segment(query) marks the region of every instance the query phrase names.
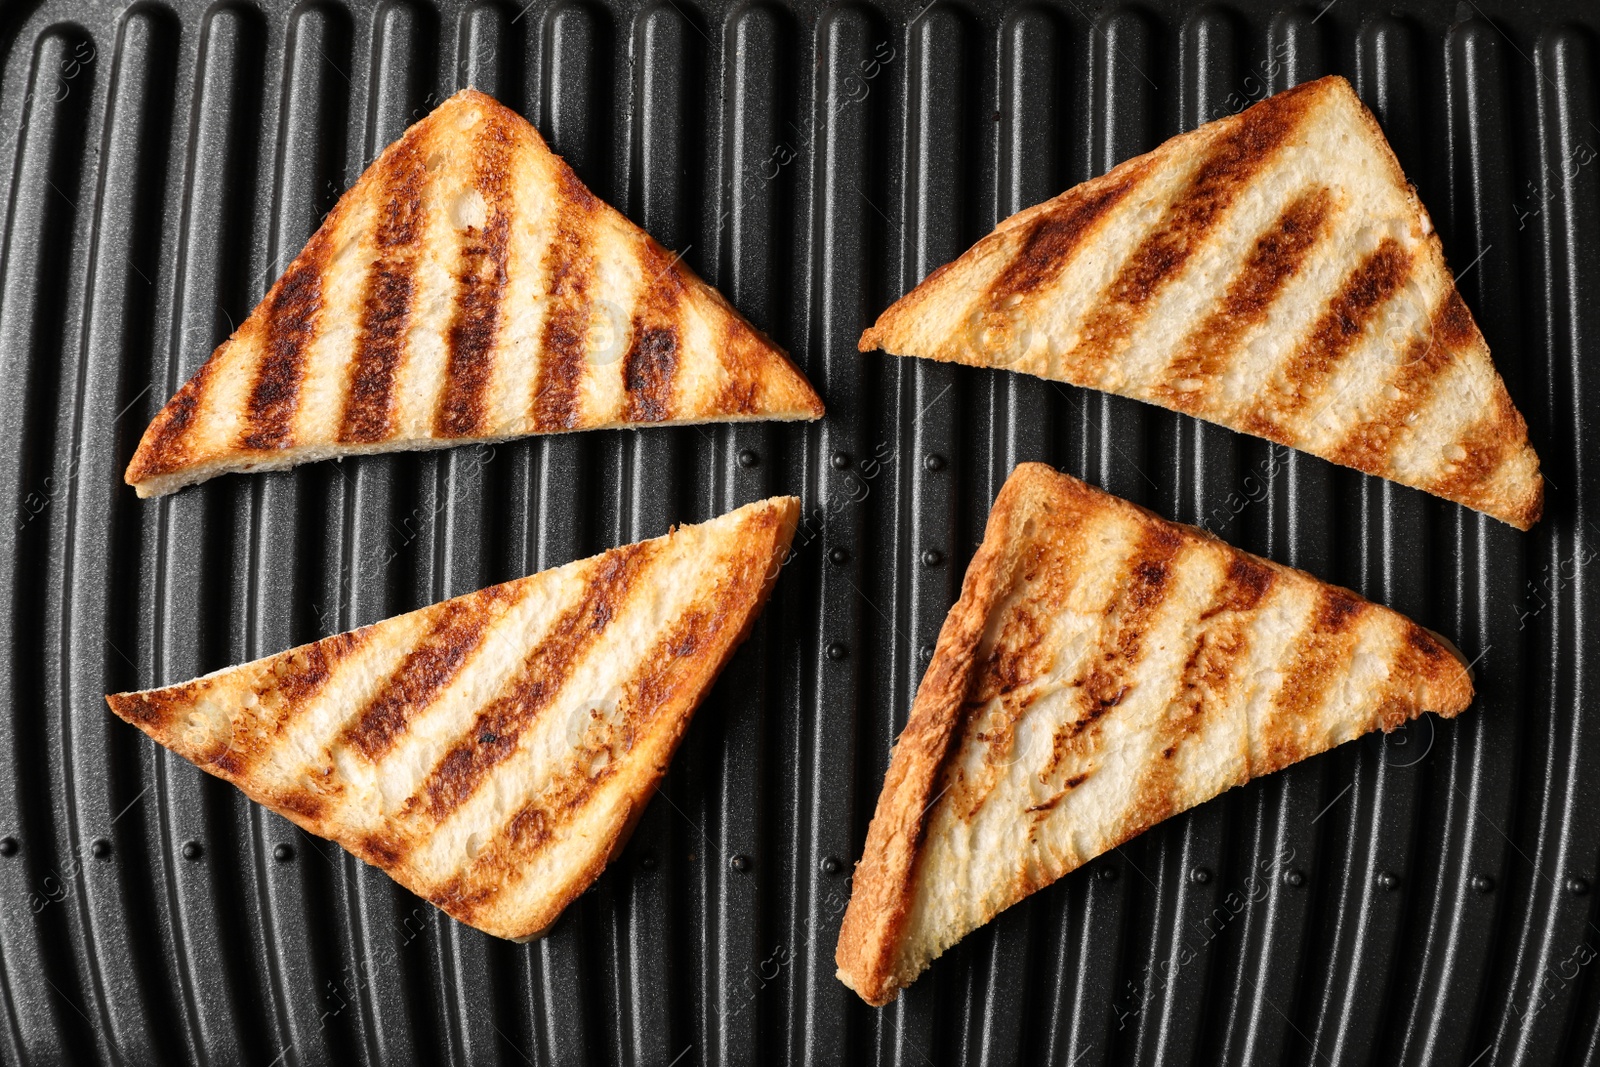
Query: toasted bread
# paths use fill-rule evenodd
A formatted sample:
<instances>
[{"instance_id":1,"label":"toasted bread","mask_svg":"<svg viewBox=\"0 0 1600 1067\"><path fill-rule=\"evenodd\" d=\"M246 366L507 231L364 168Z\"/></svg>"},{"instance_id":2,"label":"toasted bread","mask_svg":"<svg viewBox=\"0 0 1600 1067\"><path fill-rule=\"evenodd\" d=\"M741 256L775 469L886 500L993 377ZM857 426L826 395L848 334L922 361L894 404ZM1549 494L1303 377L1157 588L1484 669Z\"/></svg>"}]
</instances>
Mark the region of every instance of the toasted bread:
<instances>
[{"instance_id":1,"label":"toasted bread","mask_svg":"<svg viewBox=\"0 0 1600 1067\"><path fill-rule=\"evenodd\" d=\"M822 401L785 355L680 261L619 213L593 195L523 118L479 91L463 89L389 146L341 199L254 311L164 407L146 431L124 476L141 497L160 495L226 472L274 470L318 459L607 427L821 417Z\"/></svg>"},{"instance_id":2,"label":"toasted bread","mask_svg":"<svg viewBox=\"0 0 1600 1067\"><path fill-rule=\"evenodd\" d=\"M895 750L856 872L835 955L840 979L872 1005L885 1005L947 948L1006 908L1167 817L1250 780L1379 728L1389 730L1427 710L1454 717L1472 701L1472 684L1459 653L1443 638L1342 588L1232 548L1200 531L1168 521L1041 464L1022 464L999 495Z\"/></svg>"},{"instance_id":3,"label":"toasted bread","mask_svg":"<svg viewBox=\"0 0 1600 1067\"><path fill-rule=\"evenodd\" d=\"M1446 264L1439 239L1376 121L1343 78L1329 77L1301 85L1183 135L1043 204L1021 211L890 307L860 339L860 348L1018 371L1133 397L1268 439L1461 503L1525 530L1542 515L1543 484L1527 432Z\"/></svg>"},{"instance_id":4,"label":"toasted bread","mask_svg":"<svg viewBox=\"0 0 1600 1067\"><path fill-rule=\"evenodd\" d=\"M746 506L715 520L457 598L168 688L108 696L111 710L170 749L304 828L339 844L462 922L499 937L522 940L544 932L621 847L665 771L694 710L762 607L793 536L799 500L780 496Z\"/></svg>"}]
</instances>

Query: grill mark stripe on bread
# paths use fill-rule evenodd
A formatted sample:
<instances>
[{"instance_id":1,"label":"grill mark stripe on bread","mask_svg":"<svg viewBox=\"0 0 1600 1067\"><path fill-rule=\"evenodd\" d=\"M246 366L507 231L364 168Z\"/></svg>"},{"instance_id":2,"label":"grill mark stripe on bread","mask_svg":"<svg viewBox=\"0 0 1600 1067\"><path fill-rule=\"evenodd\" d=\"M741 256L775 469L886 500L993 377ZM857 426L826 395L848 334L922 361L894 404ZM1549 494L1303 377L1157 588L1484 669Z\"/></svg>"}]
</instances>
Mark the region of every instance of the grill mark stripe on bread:
<instances>
[{"instance_id":1,"label":"grill mark stripe on bread","mask_svg":"<svg viewBox=\"0 0 1600 1067\"><path fill-rule=\"evenodd\" d=\"M1255 777L1279 770L1320 750L1308 746L1301 728L1316 719L1333 681L1347 667L1359 637L1358 621L1370 606L1350 592L1331 586L1322 589L1312 617L1288 663L1283 684L1268 706L1268 713L1263 722L1255 724L1260 739L1253 738L1250 776Z\"/></svg>"},{"instance_id":2,"label":"grill mark stripe on bread","mask_svg":"<svg viewBox=\"0 0 1600 1067\"><path fill-rule=\"evenodd\" d=\"M765 577L759 568L744 566L706 602L685 613L668 632L659 637L642 660L644 668L624 683L619 727L608 731L603 725L585 736L583 744L608 750L654 733L663 713L691 677L719 654L737 615L737 605L755 595ZM514 877L547 850L568 813L585 807L620 765L612 759L594 775L563 778L557 787L530 799L510 817L465 871L442 890L441 895L455 901L467 916L495 899ZM581 887L577 887L551 912L551 920ZM679 735L685 723L680 720L673 724Z\"/></svg>"},{"instance_id":3,"label":"grill mark stripe on bread","mask_svg":"<svg viewBox=\"0 0 1600 1067\"><path fill-rule=\"evenodd\" d=\"M484 201L486 218L482 226L469 226L461 248L453 321L447 334L446 382L436 416L435 434L444 439L472 437L482 432L485 413L485 394L492 377L506 285L512 205L511 174L511 136L505 115L491 110L477 139L474 188Z\"/></svg>"},{"instance_id":4,"label":"grill mark stripe on bread","mask_svg":"<svg viewBox=\"0 0 1600 1067\"><path fill-rule=\"evenodd\" d=\"M1045 203L1021 211L896 301L861 335L858 348L1020 372L1103 389L1177 410L1446 497L1525 530L1542 514L1543 486L1538 459L1470 313L1460 315L1435 382L1415 404L1390 406L1391 374L1434 309L1460 302L1438 235L1376 122L1344 78L1312 81L1179 136ZM1091 221L1071 226L1067 252L1040 256L1031 244L1082 209ZM1387 443L1374 425L1351 437L1376 412L1393 412ZM1203 176L1213 160L1227 160L1227 181ZM1226 153L1229 141L1272 148ZM1512 440L1470 430L1493 423ZM1327 189L1327 204L1307 199L1311 189Z\"/></svg>"},{"instance_id":5,"label":"grill mark stripe on bread","mask_svg":"<svg viewBox=\"0 0 1600 1067\"><path fill-rule=\"evenodd\" d=\"M499 586L444 604L427 633L391 674L388 685L381 687L340 734L340 742L362 753L370 761L378 763L409 728L457 678L479 650L491 628L514 601L517 590Z\"/></svg>"},{"instance_id":6,"label":"grill mark stripe on bread","mask_svg":"<svg viewBox=\"0 0 1600 1067\"><path fill-rule=\"evenodd\" d=\"M283 702L276 720L279 727L292 726L298 716L321 692L343 662L362 645L366 635L356 632L337 635L306 647L303 656L291 660L279 679L277 691ZM232 769L237 773L243 771L241 766Z\"/></svg>"},{"instance_id":7,"label":"grill mark stripe on bread","mask_svg":"<svg viewBox=\"0 0 1600 1067\"><path fill-rule=\"evenodd\" d=\"M1470 497L1473 488L1499 469L1514 448L1518 438L1526 435L1525 424L1520 413L1510 406L1509 398L1503 395L1497 397L1498 404L1480 416L1455 447L1462 454L1447 456L1448 464L1447 470L1428 484L1428 492L1459 502ZM1539 510L1531 510L1524 518L1529 527L1539 516Z\"/></svg>"},{"instance_id":8,"label":"grill mark stripe on bread","mask_svg":"<svg viewBox=\"0 0 1600 1067\"><path fill-rule=\"evenodd\" d=\"M531 414L535 428L551 432L572 428L579 416L579 390L586 372L585 352L596 266L585 244L589 218L597 206L581 185L564 163L558 163L558 186L563 198L557 209L553 235L545 255L544 268L549 278L549 309L543 328L541 356L536 373Z\"/></svg>"},{"instance_id":9,"label":"grill mark stripe on bread","mask_svg":"<svg viewBox=\"0 0 1600 1067\"><path fill-rule=\"evenodd\" d=\"M1027 595L1013 599L977 682L962 704L963 733L968 732L970 718L983 717L974 734L983 744L981 776L976 782L966 769L944 771L950 806L974 811L986 801L1002 770L1019 758L1017 724L1026 708L1025 687L1055 667L1055 654L1047 639L1054 620L1064 607L1064 591L1072 585L1076 561L1053 545L1041 544L1025 557L1015 561L1018 570L1015 584L1027 587ZM1071 523L1072 538L1093 538L1095 532L1080 522ZM1109 611L1109 603L1099 605ZM996 703L998 708L985 715Z\"/></svg>"},{"instance_id":10,"label":"grill mark stripe on bread","mask_svg":"<svg viewBox=\"0 0 1600 1067\"><path fill-rule=\"evenodd\" d=\"M1268 98L1253 122L1237 124L1215 142L1185 188L1169 206L1161 222L1143 238L1106 291L1086 313L1081 341L1063 357L1060 373L1069 378L1091 382L1098 379L1105 357L1122 349L1145 309L1211 236L1242 191L1267 166L1304 117L1306 99L1303 94L1285 93Z\"/></svg>"},{"instance_id":11,"label":"grill mark stripe on bread","mask_svg":"<svg viewBox=\"0 0 1600 1067\"><path fill-rule=\"evenodd\" d=\"M323 272L331 253L331 229L321 227L276 285L267 299L270 309L265 325L264 352L249 394L241 442L244 448L256 450L280 449L293 443L293 429L307 349L315 338L322 305Z\"/></svg>"},{"instance_id":12,"label":"grill mark stripe on bread","mask_svg":"<svg viewBox=\"0 0 1600 1067\"><path fill-rule=\"evenodd\" d=\"M1097 224L1118 206L1146 175L1142 169L1131 168L1119 180L1078 196L1070 196L1041 213L1032 223L1017 253L987 293L991 306L1013 296L1025 296L1034 293L1056 278L1092 235Z\"/></svg>"},{"instance_id":13,"label":"grill mark stripe on bread","mask_svg":"<svg viewBox=\"0 0 1600 1067\"><path fill-rule=\"evenodd\" d=\"M304 648L293 678L285 676L278 690L281 702L277 707L274 721L280 724L290 722L302 707L316 696L337 666L364 638L360 631L340 635ZM174 711L189 706L191 686L180 685L164 689L117 695L107 698L120 716L153 730L174 725Z\"/></svg>"},{"instance_id":14,"label":"grill mark stripe on bread","mask_svg":"<svg viewBox=\"0 0 1600 1067\"><path fill-rule=\"evenodd\" d=\"M766 418L805 421L821 417L822 402L786 355L680 261L659 272L665 257L645 232L589 192L524 118L470 88L457 93L386 148L337 203L285 274L228 341L219 346L151 422L124 474L141 497L160 495L223 473L281 469L312 460L651 422L700 423ZM628 334L637 304L666 309L635 338Z\"/></svg>"},{"instance_id":15,"label":"grill mark stripe on bread","mask_svg":"<svg viewBox=\"0 0 1600 1067\"><path fill-rule=\"evenodd\" d=\"M1134 552L1122 564L1120 590L1095 637L1094 652L1084 670L1072 681L1078 713L1059 727L1051 738L1051 755L1040 778L1050 779L1068 755L1091 761L1104 741L1100 726L1103 717L1121 704L1131 688L1130 674L1137 668L1147 631L1166 598L1171 585L1174 562L1184 542L1167 529L1152 526L1142 531ZM1083 784L1081 779L1066 786L1062 793Z\"/></svg>"},{"instance_id":16,"label":"grill mark stripe on bread","mask_svg":"<svg viewBox=\"0 0 1600 1067\"><path fill-rule=\"evenodd\" d=\"M1425 335L1414 339L1388 378L1381 385L1375 413L1353 427L1333 451L1332 459L1359 469L1369 469L1386 461L1394 452L1399 436L1415 414L1432 400L1431 389L1451 364L1451 349L1469 340L1472 329L1471 316L1458 294L1452 291L1431 317Z\"/></svg>"},{"instance_id":17,"label":"grill mark stripe on bread","mask_svg":"<svg viewBox=\"0 0 1600 1067\"><path fill-rule=\"evenodd\" d=\"M678 370L678 350L680 342L679 303L681 289L675 269L676 257L670 257L651 241L646 265L652 276L634 313L631 333L632 339L624 364L624 382L626 394L626 416L630 421L645 422L663 421L672 417L673 380Z\"/></svg>"},{"instance_id":18,"label":"grill mark stripe on bread","mask_svg":"<svg viewBox=\"0 0 1600 1067\"><path fill-rule=\"evenodd\" d=\"M130 484L169 474L181 469L190 454L186 438L205 397L209 393L214 364L208 359L162 409L147 429L125 475Z\"/></svg>"},{"instance_id":19,"label":"grill mark stripe on bread","mask_svg":"<svg viewBox=\"0 0 1600 1067\"><path fill-rule=\"evenodd\" d=\"M331 838L455 916L497 936L523 939L543 932L620 848L668 765L693 710L760 611L792 539L800 502L787 496L755 503L705 524L472 594L167 689L108 696L111 709L171 748L312 832ZM479 733L486 725L522 736L517 756L476 769L476 789L463 777L461 803L431 811L424 776L438 761L420 758L468 744L497 746ZM366 733L372 758L350 743L350 702L391 689L405 697L406 716L381 715ZM514 682L531 683L533 674L561 698L524 722L497 715ZM596 717L583 710L615 696L616 715ZM597 631L606 644L584 646Z\"/></svg>"},{"instance_id":20,"label":"grill mark stripe on bread","mask_svg":"<svg viewBox=\"0 0 1600 1067\"><path fill-rule=\"evenodd\" d=\"M871 1004L884 1005L950 945L1006 908L1159 821L1255 777L1374 729L1390 729L1428 709L1450 717L1469 706L1473 690L1462 660L1445 642L1390 610L1157 516L1038 464L1022 464L1002 489L890 763L843 922L836 956L840 978ZM1001 679L1002 659L993 654L1016 613L1046 599L1029 581L1065 584L1052 595L1061 608L1037 657L1053 666ZM1065 751L1016 743L1003 765L989 759L997 722L1018 738L1059 736L1071 743ZM976 792L961 777L975 767L999 772ZM1060 565L1034 566L1056 555Z\"/></svg>"},{"instance_id":21,"label":"grill mark stripe on bread","mask_svg":"<svg viewBox=\"0 0 1600 1067\"><path fill-rule=\"evenodd\" d=\"M1227 717L1226 695L1234 674L1249 652L1248 622L1275 584L1273 572L1241 553L1228 562L1223 580L1209 605L1202 613L1165 716L1159 721L1150 747L1153 755L1140 777L1137 793L1124 826L1125 840L1180 811L1179 761L1189 754L1188 748L1206 742L1206 731L1215 716Z\"/></svg>"},{"instance_id":22,"label":"grill mark stripe on bread","mask_svg":"<svg viewBox=\"0 0 1600 1067\"><path fill-rule=\"evenodd\" d=\"M1245 334L1261 325L1289 278L1299 272L1313 248L1326 236L1326 225L1333 206L1331 189L1315 184L1292 201L1256 243L1240 272L1232 279L1218 307L1185 338L1153 393L1161 402L1181 411L1195 411L1206 405L1212 381L1229 366Z\"/></svg>"},{"instance_id":23,"label":"grill mark stripe on bread","mask_svg":"<svg viewBox=\"0 0 1600 1067\"><path fill-rule=\"evenodd\" d=\"M375 256L362 302L360 327L338 438L341 443L370 443L387 439L394 431L393 394L412 314L418 256L426 228L428 178L425 131L409 131L394 148L392 169L385 173L378 222L374 232Z\"/></svg>"},{"instance_id":24,"label":"grill mark stripe on bread","mask_svg":"<svg viewBox=\"0 0 1600 1067\"><path fill-rule=\"evenodd\" d=\"M1289 430L1316 395L1317 386L1327 381L1334 368L1357 346L1384 304L1401 289L1409 269L1410 258L1395 239L1387 237L1347 276L1304 342L1294 347L1278 371L1278 380L1245 415L1245 424L1262 436L1289 444Z\"/></svg>"},{"instance_id":25,"label":"grill mark stripe on bread","mask_svg":"<svg viewBox=\"0 0 1600 1067\"><path fill-rule=\"evenodd\" d=\"M493 769L515 751L524 730L562 691L592 645L624 607L652 561L653 547L647 542L614 551L598 566L577 603L565 609L546 637L528 653L516 677L487 707L480 711L467 735L459 740L436 765L413 798L436 822L443 822L487 782Z\"/></svg>"}]
</instances>

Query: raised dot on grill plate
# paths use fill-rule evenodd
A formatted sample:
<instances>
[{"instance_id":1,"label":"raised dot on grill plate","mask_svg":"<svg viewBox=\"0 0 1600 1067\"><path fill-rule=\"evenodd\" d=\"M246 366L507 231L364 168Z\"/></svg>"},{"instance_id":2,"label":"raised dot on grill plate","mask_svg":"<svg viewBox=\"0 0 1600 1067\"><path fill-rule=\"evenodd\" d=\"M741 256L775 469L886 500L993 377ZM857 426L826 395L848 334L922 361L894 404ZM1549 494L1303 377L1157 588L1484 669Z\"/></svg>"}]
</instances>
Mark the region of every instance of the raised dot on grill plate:
<instances>
[{"instance_id":1,"label":"raised dot on grill plate","mask_svg":"<svg viewBox=\"0 0 1600 1067\"><path fill-rule=\"evenodd\" d=\"M1284 881L1288 886L1297 888L1305 884L1306 876L1300 869L1293 869L1284 874Z\"/></svg>"},{"instance_id":2,"label":"raised dot on grill plate","mask_svg":"<svg viewBox=\"0 0 1600 1067\"><path fill-rule=\"evenodd\" d=\"M182 846L181 853L185 859L194 860L199 858L203 854L203 849L199 842L195 841L189 841Z\"/></svg>"},{"instance_id":3,"label":"raised dot on grill plate","mask_svg":"<svg viewBox=\"0 0 1600 1067\"><path fill-rule=\"evenodd\" d=\"M91 854L98 859L104 859L109 857L112 851L112 846L110 841L105 838L98 838L91 844Z\"/></svg>"},{"instance_id":4,"label":"raised dot on grill plate","mask_svg":"<svg viewBox=\"0 0 1600 1067\"><path fill-rule=\"evenodd\" d=\"M942 470L945 465L945 460L941 455L935 454L930 454L925 457L924 463L925 469L931 472L936 472Z\"/></svg>"},{"instance_id":5,"label":"raised dot on grill plate","mask_svg":"<svg viewBox=\"0 0 1600 1067\"><path fill-rule=\"evenodd\" d=\"M1379 874L1378 881L1380 887L1386 890L1395 890L1400 884L1401 880L1399 875L1392 871L1384 871Z\"/></svg>"},{"instance_id":6,"label":"raised dot on grill plate","mask_svg":"<svg viewBox=\"0 0 1600 1067\"><path fill-rule=\"evenodd\" d=\"M1208 883L1211 879L1211 872L1206 867L1195 867L1191 873L1191 878L1194 883L1203 885Z\"/></svg>"},{"instance_id":7,"label":"raised dot on grill plate","mask_svg":"<svg viewBox=\"0 0 1600 1067\"><path fill-rule=\"evenodd\" d=\"M841 643L836 642L829 645L827 649L827 654L830 659L837 661L845 659L848 654L846 646Z\"/></svg>"},{"instance_id":8,"label":"raised dot on grill plate","mask_svg":"<svg viewBox=\"0 0 1600 1067\"><path fill-rule=\"evenodd\" d=\"M831 463L834 468L841 470L848 468L851 463L851 458L846 452L835 452L831 458Z\"/></svg>"},{"instance_id":9,"label":"raised dot on grill plate","mask_svg":"<svg viewBox=\"0 0 1600 1067\"><path fill-rule=\"evenodd\" d=\"M842 547L835 547L829 553L829 558L832 563L836 565L845 565L849 560L850 556L849 551Z\"/></svg>"},{"instance_id":10,"label":"raised dot on grill plate","mask_svg":"<svg viewBox=\"0 0 1600 1067\"><path fill-rule=\"evenodd\" d=\"M923 565L930 568L938 566L943 560L943 556L941 552L935 549L928 549L923 552L921 558Z\"/></svg>"},{"instance_id":11,"label":"raised dot on grill plate","mask_svg":"<svg viewBox=\"0 0 1600 1067\"><path fill-rule=\"evenodd\" d=\"M826 874L831 875L837 874L840 870L842 865L838 859L832 856L823 859L821 866L822 871Z\"/></svg>"},{"instance_id":12,"label":"raised dot on grill plate","mask_svg":"<svg viewBox=\"0 0 1600 1067\"><path fill-rule=\"evenodd\" d=\"M759 459L758 453L751 449L744 449L739 452L738 457L738 461L739 465L745 468L752 468L758 465Z\"/></svg>"},{"instance_id":13,"label":"raised dot on grill plate","mask_svg":"<svg viewBox=\"0 0 1600 1067\"><path fill-rule=\"evenodd\" d=\"M1109 865L1102 865L1096 871L1095 877L1099 880L1107 882L1114 880L1118 876L1115 868Z\"/></svg>"},{"instance_id":14,"label":"raised dot on grill plate","mask_svg":"<svg viewBox=\"0 0 1600 1067\"><path fill-rule=\"evenodd\" d=\"M742 873L748 871L751 866L751 862L750 858L742 854L732 856L730 863L733 870Z\"/></svg>"},{"instance_id":15,"label":"raised dot on grill plate","mask_svg":"<svg viewBox=\"0 0 1600 1067\"><path fill-rule=\"evenodd\" d=\"M1494 884L1494 880L1490 877L1486 875L1477 875L1472 878L1471 885L1474 890L1481 894L1486 894L1492 891Z\"/></svg>"},{"instance_id":16,"label":"raised dot on grill plate","mask_svg":"<svg viewBox=\"0 0 1600 1067\"><path fill-rule=\"evenodd\" d=\"M274 858L279 862L287 862L293 859L294 855L294 851L293 846L287 843L279 843L274 850Z\"/></svg>"},{"instance_id":17,"label":"raised dot on grill plate","mask_svg":"<svg viewBox=\"0 0 1600 1067\"><path fill-rule=\"evenodd\" d=\"M1567 878L1566 887L1569 893L1580 896L1588 893L1589 889L1589 884L1587 880L1582 877L1575 876Z\"/></svg>"},{"instance_id":18,"label":"raised dot on grill plate","mask_svg":"<svg viewBox=\"0 0 1600 1067\"><path fill-rule=\"evenodd\" d=\"M0 856L8 857L16 855L20 849L20 843L13 837L8 836L0 839Z\"/></svg>"},{"instance_id":19,"label":"raised dot on grill plate","mask_svg":"<svg viewBox=\"0 0 1600 1067\"><path fill-rule=\"evenodd\" d=\"M932 645L923 644L919 650L919 654L923 660L931 660L935 651Z\"/></svg>"}]
</instances>

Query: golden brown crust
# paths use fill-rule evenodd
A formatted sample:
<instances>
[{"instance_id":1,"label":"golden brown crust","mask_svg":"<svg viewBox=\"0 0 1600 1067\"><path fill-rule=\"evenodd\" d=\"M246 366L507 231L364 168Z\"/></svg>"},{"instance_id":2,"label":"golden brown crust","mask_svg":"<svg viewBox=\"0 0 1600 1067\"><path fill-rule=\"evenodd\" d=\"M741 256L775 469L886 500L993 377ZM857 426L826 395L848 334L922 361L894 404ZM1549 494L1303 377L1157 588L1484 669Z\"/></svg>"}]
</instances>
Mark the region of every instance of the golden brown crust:
<instances>
[{"instance_id":1,"label":"golden brown crust","mask_svg":"<svg viewBox=\"0 0 1600 1067\"><path fill-rule=\"evenodd\" d=\"M894 752L857 870L836 953L839 978L872 1005L888 1004L940 950L970 928L947 929L950 895L971 889L975 873L966 867L958 890L927 870L935 825L950 833L987 816L1009 826L1059 819L1069 798L1095 785L1109 744L1102 730L1141 694L1151 725L1134 727L1120 720L1117 737L1137 728L1144 762L1129 771L1126 739L1109 789L1125 795L1120 807L1093 809L1065 837L1094 843L1082 854L1010 859L1020 868L971 921L979 922L1101 852L1211 795L1373 729L1393 729L1425 709L1453 717L1471 704L1473 686L1460 655L1447 641L1350 591L1227 546L1200 530L1174 523L1037 463L1018 466L999 496ZM1036 713L1034 684L1051 677L1046 693L1071 692L1078 706L1054 729L1054 740L1018 774L1045 791L1026 807L1008 808L995 779L1019 766L1019 722ZM1359 693L1362 710L1346 712L1328 697L1355 668L1358 644L1366 661L1390 665ZM1277 660L1251 661L1263 625L1278 633L1298 609L1304 620ZM1260 720L1246 730L1243 676L1273 672L1278 662L1283 686L1251 704ZM1195 765L1223 766L1222 737L1245 738L1234 768L1215 778L1193 779ZM1093 573L1104 573L1111 600L1100 608L1081 602ZM1091 631L1056 632L1040 610L1079 617ZM1065 647L1084 649L1079 669L1062 675ZM1172 692L1164 708L1149 701L1166 688Z\"/></svg>"},{"instance_id":2,"label":"golden brown crust","mask_svg":"<svg viewBox=\"0 0 1600 1067\"><path fill-rule=\"evenodd\" d=\"M956 735L957 715L971 682L977 648L996 599L1006 586L1014 549L1009 537L1015 510L1025 504L1023 489L1008 482L993 506L983 542L968 569L960 598L946 619L905 728L897 742L869 832L865 853L854 874L851 900L841 927L835 958L840 978L873 1006L894 1000L900 986L891 955L905 923L916 858L944 760Z\"/></svg>"},{"instance_id":3,"label":"golden brown crust","mask_svg":"<svg viewBox=\"0 0 1600 1067\"><path fill-rule=\"evenodd\" d=\"M597 199L522 117L479 91L458 92L385 149L336 205L243 325L216 349L148 427L124 475L142 496L158 495L227 471L279 469L313 459L623 425L821 417L822 401L784 352L743 320L725 299L614 209Z\"/></svg>"},{"instance_id":4,"label":"golden brown crust","mask_svg":"<svg viewBox=\"0 0 1600 1067\"><path fill-rule=\"evenodd\" d=\"M718 520L485 590L166 689L107 696L111 709L159 742L317 835L330 838L458 919L496 936L523 940L544 931L619 850L664 773L696 707L752 626L773 585L797 523L799 501L789 496L752 504Z\"/></svg>"},{"instance_id":5,"label":"golden brown crust","mask_svg":"<svg viewBox=\"0 0 1600 1067\"><path fill-rule=\"evenodd\" d=\"M1134 397L1289 446L1453 500L1525 530L1542 515L1543 484L1535 453L1446 263L1437 233L1375 119L1344 79L1334 76L1302 84L1228 118L1209 123L1004 222L960 257L939 268L883 312L859 340L858 348L1029 373Z\"/></svg>"}]
</instances>

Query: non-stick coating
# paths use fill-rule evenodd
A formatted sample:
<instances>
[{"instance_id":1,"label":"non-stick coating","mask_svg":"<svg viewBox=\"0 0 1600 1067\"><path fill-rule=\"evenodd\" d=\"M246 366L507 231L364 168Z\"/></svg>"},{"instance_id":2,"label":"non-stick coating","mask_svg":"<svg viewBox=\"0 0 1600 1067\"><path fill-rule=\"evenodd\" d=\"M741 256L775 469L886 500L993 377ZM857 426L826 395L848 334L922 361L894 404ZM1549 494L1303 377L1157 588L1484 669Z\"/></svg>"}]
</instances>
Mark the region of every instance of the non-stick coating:
<instances>
[{"instance_id":1,"label":"non-stick coating","mask_svg":"<svg viewBox=\"0 0 1600 1067\"><path fill-rule=\"evenodd\" d=\"M0 309L0 655L0 1060L7 1064L1043 1063L1556 1064L1600 1059L1600 927L1593 921L1600 832L1600 643L1588 631L1600 587L1595 416L1600 400L1600 189L1596 9L1584 3L1330 1L1292 9L1046 0L1026 5L590 0L513 4L377 0L54 0L0 7L0 157L7 165ZM1402 610L1452 638L1474 662L1480 698L1466 715L1349 745L1180 816L1014 909L946 955L890 1009L870 1011L833 978L834 938L891 745L1000 482L1023 459L1038 459ZM1377 113L1426 204L1545 465L1547 517L1527 536L1459 507L1170 413L1038 380L855 352L857 334L886 304L1008 215L1210 118L1327 71L1346 74ZM800 492L809 517L763 622L705 704L628 850L541 943L512 946L455 924L364 866L163 751L106 711L103 692L170 682L707 517L771 492ZM830 409L820 424L599 433L221 479L162 501L138 501L120 474L150 416L255 302L367 160L436 102L471 83L533 120L591 187L650 230L795 354Z\"/></svg>"}]
</instances>

